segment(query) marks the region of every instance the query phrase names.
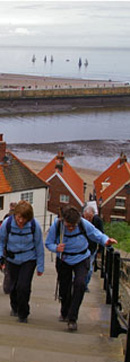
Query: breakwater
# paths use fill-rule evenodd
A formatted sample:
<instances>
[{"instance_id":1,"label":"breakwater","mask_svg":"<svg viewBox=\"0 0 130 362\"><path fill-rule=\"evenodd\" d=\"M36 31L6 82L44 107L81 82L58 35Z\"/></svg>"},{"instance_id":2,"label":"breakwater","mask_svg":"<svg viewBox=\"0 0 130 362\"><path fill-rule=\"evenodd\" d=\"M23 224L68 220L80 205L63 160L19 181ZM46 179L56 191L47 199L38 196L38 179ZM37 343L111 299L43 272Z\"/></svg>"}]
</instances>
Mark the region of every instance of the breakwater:
<instances>
[{"instance_id":1,"label":"breakwater","mask_svg":"<svg viewBox=\"0 0 130 362\"><path fill-rule=\"evenodd\" d=\"M98 87L98 85L96 89L96 87L88 88L80 88L60 89L27 89L23 87L20 89L8 89L4 90L4 89L0 90L0 99L9 99L30 98L53 98L58 97L58 98L62 97L64 98L69 97L67 98L74 97L95 97L116 96L130 96L130 86L126 87L125 86L111 87Z\"/></svg>"},{"instance_id":2,"label":"breakwater","mask_svg":"<svg viewBox=\"0 0 130 362\"><path fill-rule=\"evenodd\" d=\"M63 89L29 89L25 88L17 89L0 89L0 114L6 114L10 112L15 113L26 113L31 112L36 113L54 111L64 111L73 109L73 107L79 108L95 106L95 107L116 106L130 106L130 86L117 86L112 87L77 88Z\"/></svg>"}]
</instances>

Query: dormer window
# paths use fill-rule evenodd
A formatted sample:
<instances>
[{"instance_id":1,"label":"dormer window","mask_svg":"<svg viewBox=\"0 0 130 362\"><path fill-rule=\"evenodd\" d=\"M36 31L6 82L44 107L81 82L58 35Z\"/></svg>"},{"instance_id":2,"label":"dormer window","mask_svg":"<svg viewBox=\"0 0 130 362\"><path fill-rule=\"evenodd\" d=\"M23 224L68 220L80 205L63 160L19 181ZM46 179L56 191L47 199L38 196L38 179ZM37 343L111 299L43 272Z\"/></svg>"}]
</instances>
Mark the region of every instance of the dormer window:
<instances>
[{"instance_id":1,"label":"dormer window","mask_svg":"<svg viewBox=\"0 0 130 362\"><path fill-rule=\"evenodd\" d=\"M102 193L109 185L110 187L110 182L105 182L107 181L101 183L102 188L101 191Z\"/></svg>"}]
</instances>

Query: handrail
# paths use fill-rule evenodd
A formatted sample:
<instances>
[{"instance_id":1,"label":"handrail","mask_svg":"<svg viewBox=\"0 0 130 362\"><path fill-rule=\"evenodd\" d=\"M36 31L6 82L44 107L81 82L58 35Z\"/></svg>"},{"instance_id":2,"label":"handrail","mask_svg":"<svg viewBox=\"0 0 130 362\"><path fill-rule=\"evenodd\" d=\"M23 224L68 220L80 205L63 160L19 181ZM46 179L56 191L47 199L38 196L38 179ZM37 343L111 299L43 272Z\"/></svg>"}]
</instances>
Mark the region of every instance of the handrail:
<instances>
[{"instance_id":1,"label":"handrail","mask_svg":"<svg viewBox=\"0 0 130 362\"><path fill-rule=\"evenodd\" d=\"M125 358L124 362L129 362L130 360L130 313L129 316L129 320L127 324L127 322L123 316L121 312L122 308L122 306L119 300L119 283L121 271L120 268L122 259L123 260L130 261L130 259L126 258L120 258L120 253L117 251L113 251L115 250L111 247L107 248L102 258L101 273L101 277L104 277L104 283L103 287L106 292L106 304L110 304L111 306L111 311L110 332L110 337L114 337L114 338L118 337L119 334L123 333L127 334L126 349Z\"/></svg>"}]
</instances>

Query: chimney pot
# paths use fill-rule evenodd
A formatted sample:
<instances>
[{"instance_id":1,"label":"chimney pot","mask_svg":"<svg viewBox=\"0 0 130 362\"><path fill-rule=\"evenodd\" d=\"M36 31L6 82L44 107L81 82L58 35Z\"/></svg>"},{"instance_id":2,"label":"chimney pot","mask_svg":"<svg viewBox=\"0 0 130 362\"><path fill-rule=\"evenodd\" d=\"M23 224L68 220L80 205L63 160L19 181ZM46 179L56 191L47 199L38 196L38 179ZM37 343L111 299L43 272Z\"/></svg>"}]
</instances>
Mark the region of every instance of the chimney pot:
<instances>
[{"instance_id":1,"label":"chimney pot","mask_svg":"<svg viewBox=\"0 0 130 362\"><path fill-rule=\"evenodd\" d=\"M3 134L0 134L0 162L3 162L5 156L6 150L6 144L3 140Z\"/></svg>"}]
</instances>

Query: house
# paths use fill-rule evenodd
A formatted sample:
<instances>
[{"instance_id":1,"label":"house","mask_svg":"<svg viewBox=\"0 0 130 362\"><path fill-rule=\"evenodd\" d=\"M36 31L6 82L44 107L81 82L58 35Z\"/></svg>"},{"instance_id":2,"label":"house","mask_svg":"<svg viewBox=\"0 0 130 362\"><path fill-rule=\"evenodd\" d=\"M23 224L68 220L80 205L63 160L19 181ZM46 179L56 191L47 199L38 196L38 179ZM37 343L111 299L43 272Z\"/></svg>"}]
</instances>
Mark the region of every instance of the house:
<instances>
[{"instance_id":1,"label":"house","mask_svg":"<svg viewBox=\"0 0 130 362\"><path fill-rule=\"evenodd\" d=\"M96 195L97 203L99 210L99 214L103 217L104 221L108 222L113 221L123 221L130 222L130 165L127 161L126 155L121 153L120 157L107 169L94 181L94 191Z\"/></svg>"},{"instance_id":2,"label":"house","mask_svg":"<svg viewBox=\"0 0 130 362\"><path fill-rule=\"evenodd\" d=\"M50 187L49 190L50 193L48 203L48 209L51 213L55 214L59 214L59 208L64 206L68 204L72 204L77 207L80 212L84 204L84 200L85 192L86 185L81 178L65 159L63 152L59 152L38 174L42 179L49 183Z\"/></svg>"},{"instance_id":3,"label":"house","mask_svg":"<svg viewBox=\"0 0 130 362\"><path fill-rule=\"evenodd\" d=\"M6 149L6 142L3 141L3 136L4 135L0 134L0 221L2 221L5 214L7 214L9 210L9 206L11 202L17 202L21 200L25 200L29 201L32 205L34 210L34 214L41 226L43 231L45 229L46 219L46 210L47 210L46 206L48 195L48 185L45 181L40 179L35 173L20 160L11 152Z\"/></svg>"}]
</instances>

